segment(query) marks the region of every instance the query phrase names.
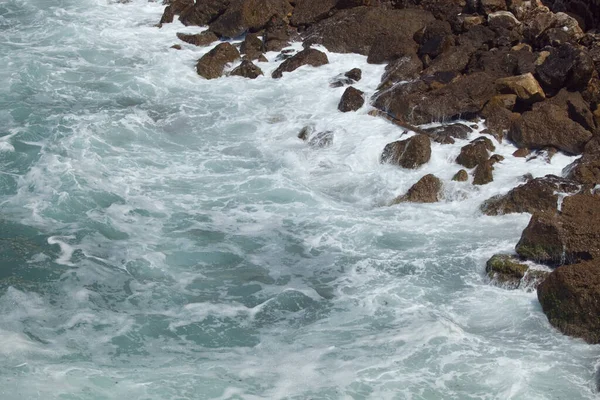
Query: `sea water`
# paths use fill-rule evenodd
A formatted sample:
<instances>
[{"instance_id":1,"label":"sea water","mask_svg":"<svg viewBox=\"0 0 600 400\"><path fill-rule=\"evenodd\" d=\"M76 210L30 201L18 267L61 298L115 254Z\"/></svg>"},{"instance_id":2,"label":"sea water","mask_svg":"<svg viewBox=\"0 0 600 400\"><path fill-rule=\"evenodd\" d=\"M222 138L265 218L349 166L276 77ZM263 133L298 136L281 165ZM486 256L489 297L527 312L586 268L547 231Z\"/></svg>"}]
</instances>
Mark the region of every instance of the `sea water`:
<instances>
[{"instance_id":1,"label":"sea water","mask_svg":"<svg viewBox=\"0 0 600 400\"><path fill-rule=\"evenodd\" d=\"M183 50L172 50L176 32L196 33L204 29L175 23L156 28L164 5L140 0L122 4L105 0L5 0L0 3L0 365L0 399L588 399L596 397L594 375L600 349L560 334L548 324L534 293L526 290L509 291L490 285L484 273L485 261L496 252L512 252L529 215L485 216L478 209L483 201L520 183L523 174L558 174L573 159L559 154L551 159L514 159L512 144L493 142L505 161L496 165L493 184L478 187L449 180L460 168L454 161L466 139L451 145L432 144L432 161L413 171L378 162L385 144L411 134L381 118L369 116L369 105L348 114L336 110L344 88L329 88L330 79L356 66L364 71L357 88L373 95L385 66L367 64L363 55L327 53L330 63L319 68L303 67L276 80L269 76L279 63L276 53L267 53L268 63L258 63L266 74L253 81L236 76L207 81L195 74L195 61L210 49L183 44ZM444 179L444 200L435 204L388 204L428 172ZM314 149L296 137L304 126L335 133L331 147ZM469 139L480 136L481 122Z\"/></svg>"}]
</instances>

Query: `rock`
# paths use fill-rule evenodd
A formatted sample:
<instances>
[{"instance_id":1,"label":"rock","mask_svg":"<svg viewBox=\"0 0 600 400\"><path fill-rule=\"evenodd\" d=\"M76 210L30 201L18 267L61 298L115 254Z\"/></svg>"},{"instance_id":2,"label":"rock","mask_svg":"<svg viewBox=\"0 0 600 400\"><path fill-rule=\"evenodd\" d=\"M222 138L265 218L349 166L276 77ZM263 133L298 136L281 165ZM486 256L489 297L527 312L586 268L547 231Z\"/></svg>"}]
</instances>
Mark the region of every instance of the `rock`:
<instances>
[{"instance_id":1,"label":"rock","mask_svg":"<svg viewBox=\"0 0 600 400\"><path fill-rule=\"evenodd\" d=\"M514 14L508 11L498 11L492 13L488 15L488 26L494 30L500 28L505 29L512 30L516 28L522 24L514 15Z\"/></svg>"},{"instance_id":2,"label":"rock","mask_svg":"<svg viewBox=\"0 0 600 400\"><path fill-rule=\"evenodd\" d=\"M335 6L338 0L297 0L290 22L294 26L300 26L311 25L319 21L328 17Z\"/></svg>"},{"instance_id":3,"label":"rock","mask_svg":"<svg viewBox=\"0 0 600 400\"><path fill-rule=\"evenodd\" d=\"M240 55L237 49L229 43L225 42L226 43L221 43L211 50L201 58L199 60L196 65L197 73L207 79L214 79L220 77L223 73L225 66L229 63L231 63L240 58Z\"/></svg>"},{"instance_id":4,"label":"rock","mask_svg":"<svg viewBox=\"0 0 600 400\"><path fill-rule=\"evenodd\" d=\"M362 70L358 68L353 68L345 73L344 75L348 78L356 82L360 81L362 78Z\"/></svg>"},{"instance_id":5,"label":"rock","mask_svg":"<svg viewBox=\"0 0 600 400\"><path fill-rule=\"evenodd\" d=\"M495 12L502 11L506 10L506 1L504 0L480 0L479 2L481 10L484 14L488 15Z\"/></svg>"},{"instance_id":6,"label":"rock","mask_svg":"<svg viewBox=\"0 0 600 400\"><path fill-rule=\"evenodd\" d=\"M500 163L506 159L501 155L497 154L495 154L491 156L489 160L491 163L493 165L497 163Z\"/></svg>"},{"instance_id":7,"label":"rock","mask_svg":"<svg viewBox=\"0 0 600 400\"><path fill-rule=\"evenodd\" d=\"M581 90L585 88L590 80L595 69L593 61L589 55L582 49L577 48L567 43L551 50L549 55L542 64L537 67L536 72L541 83L546 87L550 89L558 90L564 87L570 90Z\"/></svg>"},{"instance_id":8,"label":"rock","mask_svg":"<svg viewBox=\"0 0 600 400\"><path fill-rule=\"evenodd\" d=\"M251 79L255 79L259 76L264 75L261 69L248 60L243 60L241 64L232 71L230 75L235 76L239 76Z\"/></svg>"},{"instance_id":9,"label":"rock","mask_svg":"<svg viewBox=\"0 0 600 400\"><path fill-rule=\"evenodd\" d=\"M580 92L570 92L565 89L561 89L554 97L549 100L549 102L558 106L567 112L570 119L576 122L585 129L593 133L596 131L596 125L595 118L587 102L585 101Z\"/></svg>"},{"instance_id":10,"label":"rock","mask_svg":"<svg viewBox=\"0 0 600 400\"><path fill-rule=\"evenodd\" d=\"M431 143L429 137L423 134L419 134L417 135L405 140L393 142L386 145L383 151L381 158L381 163L388 163L411 169L417 168L430 160L431 156Z\"/></svg>"},{"instance_id":11,"label":"rock","mask_svg":"<svg viewBox=\"0 0 600 400\"><path fill-rule=\"evenodd\" d=\"M311 147L318 148L322 148L329 147L333 143L334 133L331 131L327 131L315 132L315 128L311 126L307 126L302 129L297 137L308 143L307 144Z\"/></svg>"},{"instance_id":12,"label":"rock","mask_svg":"<svg viewBox=\"0 0 600 400\"><path fill-rule=\"evenodd\" d=\"M318 50L309 48L301 51L292 57L286 60L272 73L272 77L277 79L282 77L284 72L291 72L304 65L310 65L314 67L318 67L329 63L326 54Z\"/></svg>"},{"instance_id":13,"label":"rock","mask_svg":"<svg viewBox=\"0 0 600 400\"><path fill-rule=\"evenodd\" d=\"M396 204L404 202L423 203L434 203L440 200L442 188L443 186L441 180L432 174L428 174L423 177L409 189L406 194L395 199L392 204Z\"/></svg>"},{"instance_id":14,"label":"rock","mask_svg":"<svg viewBox=\"0 0 600 400\"><path fill-rule=\"evenodd\" d=\"M461 77L442 87L424 93L418 90L409 94L403 93L401 87L397 90L391 90L377 97L374 102L375 107L391 115L395 118L414 125L418 125L433 122L441 122L456 119L460 117L467 118L478 113L492 96L496 94L491 77L484 73L476 73L471 75Z\"/></svg>"},{"instance_id":15,"label":"rock","mask_svg":"<svg viewBox=\"0 0 600 400\"><path fill-rule=\"evenodd\" d=\"M499 285L508 289L516 289L521 285L521 281L524 277L529 268L527 265L520 263L512 256L504 254L496 254L489 259L486 264L486 272L490 280L499 284Z\"/></svg>"},{"instance_id":16,"label":"rock","mask_svg":"<svg viewBox=\"0 0 600 400\"><path fill-rule=\"evenodd\" d=\"M600 184L600 158L598 154L586 154L567 167L563 171L568 179L571 179L581 184L595 185Z\"/></svg>"},{"instance_id":17,"label":"rock","mask_svg":"<svg viewBox=\"0 0 600 400\"><path fill-rule=\"evenodd\" d=\"M350 86L345 91L342 97L338 106L338 111L344 112L355 111L359 109L363 106L365 101L363 92Z\"/></svg>"},{"instance_id":18,"label":"rock","mask_svg":"<svg viewBox=\"0 0 600 400\"><path fill-rule=\"evenodd\" d=\"M474 26L466 32L461 34L457 38L457 43L458 45L470 47L473 51L481 49L485 50L489 49L496 37L496 33L488 27L480 25Z\"/></svg>"},{"instance_id":19,"label":"rock","mask_svg":"<svg viewBox=\"0 0 600 400\"><path fill-rule=\"evenodd\" d=\"M455 72L460 73L464 71L468 64L471 54L475 51L469 46L456 46L449 49L431 61L423 73L425 75L431 75L440 72Z\"/></svg>"},{"instance_id":20,"label":"rock","mask_svg":"<svg viewBox=\"0 0 600 400\"><path fill-rule=\"evenodd\" d=\"M558 193L565 193L570 194L577 193L580 189L576 183L568 179L561 178L553 175L547 175L544 177L532 179L523 184L512 189L506 194L493 197L485 201L481 207L482 212L487 215L499 215L515 213L556 212L559 199Z\"/></svg>"},{"instance_id":21,"label":"rock","mask_svg":"<svg viewBox=\"0 0 600 400\"><path fill-rule=\"evenodd\" d=\"M279 16L275 15L270 19L265 28L263 38L266 51L279 51L288 46L292 35L292 32L285 21Z\"/></svg>"},{"instance_id":22,"label":"rock","mask_svg":"<svg viewBox=\"0 0 600 400\"><path fill-rule=\"evenodd\" d=\"M423 10L411 9L389 10L377 7L357 7L339 11L333 16L317 23L309 28L306 32L305 46L316 44L320 44L326 47L329 51L343 53L358 53L368 56L372 46L376 41L399 42L404 42L413 46L415 52L417 47L412 38L417 31L423 28L434 19L432 14Z\"/></svg>"},{"instance_id":23,"label":"rock","mask_svg":"<svg viewBox=\"0 0 600 400\"><path fill-rule=\"evenodd\" d=\"M557 268L538 286L537 293L538 299L551 325L567 335L581 338L592 344L600 344L600 300L600 264L597 260L593 262L586 262L574 265Z\"/></svg>"},{"instance_id":24,"label":"rock","mask_svg":"<svg viewBox=\"0 0 600 400\"><path fill-rule=\"evenodd\" d=\"M165 9L160 21L159 26L165 23L172 23L174 19L175 15L179 15L187 9L194 5L194 0L178 0L170 2Z\"/></svg>"},{"instance_id":25,"label":"rock","mask_svg":"<svg viewBox=\"0 0 600 400\"><path fill-rule=\"evenodd\" d=\"M255 32L266 27L273 16L286 17L292 8L287 0L231 0L231 1L225 12L209 25L210 30L217 34L220 37L236 38L248 31Z\"/></svg>"},{"instance_id":26,"label":"rock","mask_svg":"<svg viewBox=\"0 0 600 400\"><path fill-rule=\"evenodd\" d=\"M330 87L340 87L353 84L361 80L362 76L362 70L358 68L353 68L342 75L337 77L330 82Z\"/></svg>"},{"instance_id":27,"label":"rock","mask_svg":"<svg viewBox=\"0 0 600 400\"><path fill-rule=\"evenodd\" d=\"M269 61L262 53L258 58L257 61L260 62L265 62L265 63Z\"/></svg>"},{"instance_id":28,"label":"rock","mask_svg":"<svg viewBox=\"0 0 600 400\"><path fill-rule=\"evenodd\" d=\"M544 91L531 73L517 76L502 78L496 80L496 85L500 93L515 94L519 100L527 104L531 104L536 102L543 101L546 97Z\"/></svg>"},{"instance_id":29,"label":"rock","mask_svg":"<svg viewBox=\"0 0 600 400\"><path fill-rule=\"evenodd\" d=\"M489 157L488 151L493 151L493 144L492 146L492 150L490 150L489 144L481 138L480 138L473 141L469 144L461 148L461 151L459 155L456 160L457 163L467 168L473 168L482 163L486 162Z\"/></svg>"},{"instance_id":30,"label":"rock","mask_svg":"<svg viewBox=\"0 0 600 400\"><path fill-rule=\"evenodd\" d=\"M516 248L518 254L524 258L552 266L557 266L565 264L572 264L593 259L597 261L600 257L600 225L596 222L600 220L600 196L588 194L576 194L565 198L562 202L560 212L542 212L534 213Z\"/></svg>"},{"instance_id":31,"label":"rock","mask_svg":"<svg viewBox=\"0 0 600 400\"><path fill-rule=\"evenodd\" d=\"M206 46L218 40L218 37L213 33L209 31L206 31L199 34L192 34L176 33L177 37L184 42L192 44L196 46Z\"/></svg>"},{"instance_id":32,"label":"rock","mask_svg":"<svg viewBox=\"0 0 600 400\"><path fill-rule=\"evenodd\" d=\"M210 24L226 10L230 2L229 0L206 0L195 2L190 0L189 3L194 5L183 10L180 14L179 20L185 25L205 26Z\"/></svg>"},{"instance_id":33,"label":"rock","mask_svg":"<svg viewBox=\"0 0 600 400\"><path fill-rule=\"evenodd\" d=\"M488 133L495 137L500 142L501 142L510 129L515 119L520 118L520 114L514 113L507 108L512 102L512 98L500 98L500 96L494 96L485 106L479 115L484 118ZM516 96L514 98L516 101Z\"/></svg>"},{"instance_id":34,"label":"rock","mask_svg":"<svg viewBox=\"0 0 600 400\"><path fill-rule=\"evenodd\" d=\"M452 144L455 142L454 139L467 139L471 129L465 125L458 123L456 124L444 125L436 127L424 129L424 132L428 134L432 140L438 143L445 144Z\"/></svg>"},{"instance_id":35,"label":"rock","mask_svg":"<svg viewBox=\"0 0 600 400\"><path fill-rule=\"evenodd\" d=\"M540 149L551 146L569 154L581 154L585 145L592 137L592 133L570 118L568 110L549 101L535 104L534 109L523 113L521 118L516 119L512 125L510 131L510 138L520 148Z\"/></svg>"},{"instance_id":36,"label":"rock","mask_svg":"<svg viewBox=\"0 0 600 400\"><path fill-rule=\"evenodd\" d=\"M479 51L473 54L468 64L467 69L467 73L481 72L485 72L496 79L516 75L534 72L536 56L532 53L525 50L516 51L512 51L505 49L493 49L488 51Z\"/></svg>"},{"instance_id":37,"label":"rock","mask_svg":"<svg viewBox=\"0 0 600 400\"><path fill-rule=\"evenodd\" d=\"M517 150L512 154L514 157L521 158L525 158L530 154L530 150L526 148L522 148Z\"/></svg>"},{"instance_id":38,"label":"rock","mask_svg":"<svg viewBox=\"0 0 600 400\"><path fill-rule=\"evenodd\" d=\"M493 164L494 164L491 160L487 160L477 165L473 174L473 185L484 185L489 183L493 181L493 168L494 170Z\"/></svg>"},{"instance_id":39,"label":"rock","mask_svg":"<svg viewBox=\"0 0 600 400\"><path fill-rule=\"evenodd\" d=\"M240 53L246 56L247 60L255 60L259 58L263 54L264 50L264 46L263 41L259 38L257 34L248 33L241 44L240 49Z\"/></svg>"},{"instance_id":40,"label":"rock","mask_svg":"<svg viewBox=\"0 0 600 400\"><path fill-rule=\"evenodd\" d=\"M177 50L181 50L182 49L181 45L177 44L173 45L170 48Z\"/></svg>"},{"instance_id":41,"label":"rock","mask_svg":"<svg viewBox=\"0 0 600 400\"><path fill-rule=\"evenodd\" d=\"M468 174L466 170L462 169L461 169L453 176L452 181L464 182L468 181Z\"/></svg>"},{"instance_id":42,"label":"rock","mask_svg":"<svg viewBox=\"0 0 600 400\"><path fill-rule=\"evenodd\" d=\"M434 20L428 24L425 28L415 34L415 39L419 46L418 53L420 57L428 56L433 59L454 46L455 42L450 25L447 21Z\"/></svg>"},{"instance_id":43,"label":"rock","mask_svg":"<svg viewBox=\"0 0 600 400\"><path fill-rule=\"evenodd\" d=\"M413 53L404 57L399 58L386 66L384 75L382 77L382 82L379 87L379 89L385 89L390 87L399 82L412 80L418 77L423 68L423 64L417 55Z\"/></svg>"},{"instance_id":44,"label":"rock","mask_svg":"<svg viewBox=\"0 0 600 400\"><path fill-rule=\"evenodd\" d=\"M386 40L383 38L380 40L376 40L371 46L367 58L367 62L371 64L380 64L389 62L399 58L415 56L415 45L413 41L390 40Z\"/></svg>"}]
</instances>

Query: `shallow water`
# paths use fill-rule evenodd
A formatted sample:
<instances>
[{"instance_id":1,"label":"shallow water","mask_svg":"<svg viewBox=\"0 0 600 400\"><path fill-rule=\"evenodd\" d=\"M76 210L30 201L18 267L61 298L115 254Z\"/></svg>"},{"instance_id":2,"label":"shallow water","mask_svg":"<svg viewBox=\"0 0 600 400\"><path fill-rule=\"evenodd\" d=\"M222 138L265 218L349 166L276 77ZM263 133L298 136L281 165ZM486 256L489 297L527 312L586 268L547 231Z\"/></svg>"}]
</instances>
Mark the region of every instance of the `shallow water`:
<instances>
[{"instance_id":1,"label":"shallow water","mask_svg":"<svg viewBox=\"0 0 600 400\"><path fill-rule=\"evenodd\" d=\"M434 144L432 162L412 172L378 162L383 146L403 135L402 129L368 114L368 105L355 113L339 114L337 104L344 88L330 89L329 79L353 67L363 68L363 80L355 86L371 95L377 86L384 66L367 66L365 56L329 54L330 64L317 69L304 67L275 81L268 77L278 64L272 52L261 66L266 76L253 81L235 77L206 81L196 75L193 64L208 48L169 49L178 31L199 32L176 23L155 29L164 6L142 0L117 5L103 0L5 0L0 6L0 147L0 399L368 399L574 399L595 397L593 375L600 349L558 334L547 322L533 292L504 290L488 285L483 273L485 261L494 253L512 250L528 220L527 214L488 218L477 210L483 200L517 185L522 174L558 174L572 159L558 154L549 163L511 158L514 146L496 143L496 151L508 159L495 170L495 182L482 188L449 181L459 168L453 161L466 140L451 146ZM445 200L435 205L403 204L391 207L384 206L428 172L445 179ZM312 149L295 136L307 123L335 133L331 148Z\"/></svg>"}]
</instances>

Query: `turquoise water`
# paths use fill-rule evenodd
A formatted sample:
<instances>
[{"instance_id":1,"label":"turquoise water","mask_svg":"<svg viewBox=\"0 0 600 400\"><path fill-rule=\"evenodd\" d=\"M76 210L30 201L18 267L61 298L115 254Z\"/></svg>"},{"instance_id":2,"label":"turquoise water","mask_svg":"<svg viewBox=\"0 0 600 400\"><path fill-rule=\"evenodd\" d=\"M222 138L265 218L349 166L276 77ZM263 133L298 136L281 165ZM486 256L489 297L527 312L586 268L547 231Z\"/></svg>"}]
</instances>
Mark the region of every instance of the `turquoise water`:
<instances>
[{"instance_id":1,"label":"turquoise water","mask_svg":"<svg viewBox=\"0 0 600 400\"><path fill-rule=\"evenodd\" d=\"M207 49L184 46L182 51L169 50L178 31L198 32L177 24L156 28L163 6L143 0L118 5L104 0L8 0L0 4L0 143L0 399L460 399L594 399L594 373L600 350L559 334L549 326L533 292L504 290L489 285L483 274L485 261L494 253L512 250L529 216L484 217L477 206L489 196L509 190L526 171L538 176L559 171L572 160L558 154L549 165L542 160L510 160L496 169L494 184L479 188L448 181L459 168L452 162L463 144L433 146L433 160L419 171L406 171L377 162L384 145L402 135L401 129L367 115L368 107L347 115L335 111L343 89L328 88L330 78L358 65L365 76L357 87L373 94L384 66L367 66L365 56L328 54L331 64L317 69L303 68L276 81L264 76L254 81L231 77L208 82L195 75L194 63ZM384 206L427 172L445 178L445 199L440 204ZM335 133L332 147L313 150L295 137L307 123ZM273 52L262 67L268 77L278 64ZM510 158L513 146L497 143L497 152Z\"/></svg>"}]
</instances>

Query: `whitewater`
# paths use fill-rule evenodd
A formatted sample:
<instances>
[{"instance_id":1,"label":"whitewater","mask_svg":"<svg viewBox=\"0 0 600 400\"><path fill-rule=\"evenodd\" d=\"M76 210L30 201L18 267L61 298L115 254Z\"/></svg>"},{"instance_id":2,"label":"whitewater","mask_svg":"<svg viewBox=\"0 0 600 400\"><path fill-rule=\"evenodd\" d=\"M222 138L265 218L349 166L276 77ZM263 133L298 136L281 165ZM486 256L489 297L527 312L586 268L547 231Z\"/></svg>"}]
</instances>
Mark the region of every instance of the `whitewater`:
<instances>
[{"instance_id":1,"label":"whitewater","mask_svg":"<svg viewBox=\"0 0 600 400\"><path fill-rule=\"evenodd\" d=\"M460 167L453 162L466 140L450 145L432 144L432 161L418 170L407 170L378 162L384 145L406 135L401 127L368 115L368 104L353 114L336 111L344 88L329 88L330 79L354 67L363 69L363 78L355 87L373 95L385 66L367 64L365 56L327 52L331 64L317 68L303 67L276 80L269 77L278 65L277 53L267 53L268 63L258 63L266 75L253 81L236 76L207 81L195 74L195 61L210 49L183 44L183 50L174 50L175 32L198 33L204 28L185 27L178 22L157 28L164 5L143 0L122 4L101 0L6 0L0 3L0 344L0 399L591 399L597 397L595 376L600 348L560 334L550 326L532 290L509 291L489 284L484 272L486 259L498 252L512 252L530 215L484 216L478 209L483 200L517 186L523 175L557 174L574 159L558 153L551 161L512 159L513 145L494 141L497 152L511 161L496 165L493 184L479 187L450 180ZM444 199L439 203L386 205L428 172L444 179ZM296 137L307 124L335 134L331 147L314 149ZM478 137L485 124L479 123L470 138Z\"/></svg>"}]
</instances>

